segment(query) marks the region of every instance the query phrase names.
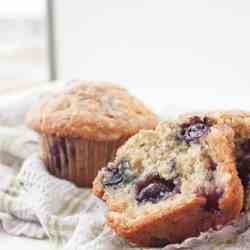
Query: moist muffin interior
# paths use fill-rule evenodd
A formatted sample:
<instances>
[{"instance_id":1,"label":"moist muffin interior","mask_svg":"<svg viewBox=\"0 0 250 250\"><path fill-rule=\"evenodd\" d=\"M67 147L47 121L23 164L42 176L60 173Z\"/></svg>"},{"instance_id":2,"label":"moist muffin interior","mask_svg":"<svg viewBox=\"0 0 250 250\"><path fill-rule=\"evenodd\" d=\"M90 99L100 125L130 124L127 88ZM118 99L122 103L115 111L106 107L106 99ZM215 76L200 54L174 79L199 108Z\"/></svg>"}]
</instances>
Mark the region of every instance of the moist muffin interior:
<instances>
[{"instance_id":1,"label":"moist muffin interior","mask_svg":"<svg viewBox=\"0 0 250 250\"><path fill-rule=\"evenodd\" d=\"M119 210L121 222L129 226L149 214L158 213L162 208L167 209L175 208L188 202L197 197L202 197L204 200L204 210L209 213L220 213L220 199L223 195L227 184L231 177L229 173L223 172L216 161L214 153L209 146L209 142L203 139L210 136L211 125L208 120L195 117L185 124L177 124L173 122L167 122L167 127L163 124L158 127L156 131L142 131L127 142L125 146L121 147L118 151L116 160L103 169L102 174L102 183L105 188L104 200L111 204L115 200L116 208ZM226 164L228 162L219 162Z\"/></svg>"},{"instance_id":2,"label":"moist muffin interior","mask_svg":"<svg viewBox=\"0 0 250 250\"><path fill-rule=\"evenodd\" d=\"M244 188L244 194L245 192L244 201L244 205L243 210L249 210L250 208L250 137L248 138L237 138L236 143L236 149L237 169Z\"/></svg>"},{"instance_id":3,"label":"moist muffin interior","mask_svg":"<svg viewBox=\"0 0 250 250\"><path fill-rule=\"evenodd\" d=\"M209 117L209 119L213 125L218 124L226 124L231 127L232 127L235 133L236 160L238 173L244 188L244 205L243 210L250 210L250 113L240 110L232 110L230 111L218 111L203 113L193 113L181 115L180 114L179 119L184 120L191 117L196 116L202 119Z\"/></svg>"}]
</instances>

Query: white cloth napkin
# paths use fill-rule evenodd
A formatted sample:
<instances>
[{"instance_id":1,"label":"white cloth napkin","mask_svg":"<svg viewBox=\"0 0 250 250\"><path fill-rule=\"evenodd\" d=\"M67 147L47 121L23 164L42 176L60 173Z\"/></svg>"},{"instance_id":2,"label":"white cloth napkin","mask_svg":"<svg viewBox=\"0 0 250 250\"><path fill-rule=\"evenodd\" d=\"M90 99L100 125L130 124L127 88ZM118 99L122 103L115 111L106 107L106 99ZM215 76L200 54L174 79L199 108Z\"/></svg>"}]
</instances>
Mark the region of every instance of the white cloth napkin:
<instances>
[{"instance_id":1,"label":"white cloth napkin","mask_svg":"<svg viewBox=\"0 0 250 250\"><path fill-rule=\"evenodd\" d=\"M45 84L43 87L36 88L18 95L6 96L0 98L0 222L3 229L7 233L14 235L29 237L37 239L49 238L56 247L66 250L90 250L94 249L105 250L118 250L140 249L128 245L126 241L118 237L109 227L105 225L105 218L106 208L104 203L96 198L89 189L81 189L66 181L58 179L50 175L39 158L38 151L38 135L28 129L24 125L24 120L25 114L32 104L38 100L50 90L51 86ZM200 237L189 239L180 244L166 246L164 250L185 249L250 249L250 230L247 229L250 225L250 212L241 215L238 220L228 225L217 231L211 231L201 234Z\"/></svg>"}]
</instances>

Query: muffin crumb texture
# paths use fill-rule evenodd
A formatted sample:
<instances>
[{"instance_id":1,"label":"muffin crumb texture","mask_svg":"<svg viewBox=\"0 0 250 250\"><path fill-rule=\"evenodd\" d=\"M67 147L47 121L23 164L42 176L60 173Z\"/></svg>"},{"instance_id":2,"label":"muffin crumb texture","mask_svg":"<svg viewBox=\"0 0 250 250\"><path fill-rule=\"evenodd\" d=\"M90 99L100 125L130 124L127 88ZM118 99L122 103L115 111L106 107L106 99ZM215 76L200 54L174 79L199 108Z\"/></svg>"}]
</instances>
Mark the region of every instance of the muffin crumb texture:
<instances>
[{"instance_id":1,"label":"muffin crumb texture","mask_svg":"<svg viewBox=\"0 0 250 250\"><path fill-rule=\"evenodd\" d=\"M223 225L238 216L242 208L243 200L243 189L236 170L235 162L234 131L226 125L216 125L210 119L194 116L185 120L166 121L159 124L156 130L147 130L141 131L130 139L118 150L115 160L101 170L95 180L93 189L97 196L101 198L107 203L109 210L107 217L108 224L120 235L128 239L130 243L140 246L152 247L163 246L167 244L180 242L189 237L196 236L210 228L215 228L219 225Z\"/></svg>"},{"instance_id":2,"label":"muffin crumb texture","mask_svg":"<svg viewBox=\"0 0 250 250\"><path fill-rule=\"evenodd\" d=\"M213 124L218 124L230 126L233 130L235 134L234 141L236 149L235 156L236 154L236 162L238 173L244 187L244 193L245 191L244 200L244 204L243 211L248 211L250 208L250 147L250 112L239 110L233 110L229 111L215 111L195 113L189 113L181 115L178 119L183 122L195 116L202 120L206 118Z\"/></svg>"}]
</instances>

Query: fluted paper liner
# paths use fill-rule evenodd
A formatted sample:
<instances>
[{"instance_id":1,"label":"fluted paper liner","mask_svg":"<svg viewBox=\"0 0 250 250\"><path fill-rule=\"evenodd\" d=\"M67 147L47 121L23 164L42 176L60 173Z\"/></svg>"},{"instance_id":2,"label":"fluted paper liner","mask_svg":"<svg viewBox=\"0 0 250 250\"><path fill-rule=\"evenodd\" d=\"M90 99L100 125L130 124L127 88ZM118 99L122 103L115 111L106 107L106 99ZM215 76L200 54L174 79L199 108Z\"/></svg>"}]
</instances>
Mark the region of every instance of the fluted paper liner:
<instances>
[{"instance_id":1,"label":"fluted paper liner","mask_svg":"<svg viewBox=\"0 0 250 250\"><path fill-rule=\"evenodd\" d=\"M105 166L108 162L114 158L116 151L120 145L124 143L126 140L125 138L113 141L99 141L80 139L59 137L47 135L42 135L41 140L42 158L49 172L53 175L60 178L68 180L74 183L78 186L83 187L91 187L93 181L97 174L100 169Z\"/></svg>"}]
</instances>

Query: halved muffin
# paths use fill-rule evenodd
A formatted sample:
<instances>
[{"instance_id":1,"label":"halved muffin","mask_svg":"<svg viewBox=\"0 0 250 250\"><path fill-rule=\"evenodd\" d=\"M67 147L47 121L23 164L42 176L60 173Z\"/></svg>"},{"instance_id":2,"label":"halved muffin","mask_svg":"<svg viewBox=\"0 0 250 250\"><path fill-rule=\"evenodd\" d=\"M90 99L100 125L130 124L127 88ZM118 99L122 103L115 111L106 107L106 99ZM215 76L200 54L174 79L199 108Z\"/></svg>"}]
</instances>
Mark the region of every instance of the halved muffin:
<instances>
[{"instance_id":1,"label":"halved muffin","mask_svg":"<svg viewBox=\"0 0 250 250\"><path fill-rule=\"evenodd\" d=\"M197 117L193 117L180 124L178 120L162 122L155 130L141 131L126 142L117 152L116 159L101 170L95 180L93 189L97 196L103 199L108 205L107 223L120 235L126 238L129 242L140 246L153 247L180 242L189 237L196 236L210 228L215 228L219 225L223 225L237 217L242 209L243 199L243 188L237 173L235 164L234 131L226 125L213 125L209 119L201 119Z\"/></svg>"}]
</instances>

